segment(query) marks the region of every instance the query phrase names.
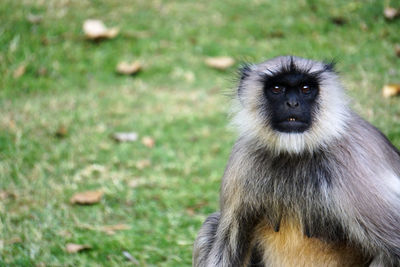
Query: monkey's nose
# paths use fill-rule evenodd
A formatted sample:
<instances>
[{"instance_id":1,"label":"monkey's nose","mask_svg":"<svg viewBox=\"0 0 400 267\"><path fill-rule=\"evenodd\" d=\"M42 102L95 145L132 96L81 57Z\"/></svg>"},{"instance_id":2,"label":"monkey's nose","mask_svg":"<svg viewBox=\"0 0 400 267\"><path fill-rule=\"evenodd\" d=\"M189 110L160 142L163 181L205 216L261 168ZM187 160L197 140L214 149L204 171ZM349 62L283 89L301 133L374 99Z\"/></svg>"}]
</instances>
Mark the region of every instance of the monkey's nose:
<instances>
[{"instance_id":1,"label":"monkey's nose","mask_svg":"<svg viewBox=\"0 0 400 267\"><path fill-rule=\"evenodd\" d=\"M295 108L299 106L299 102L296 100L288 100L287 102L286 100L286 105L291 108Z\"/></svg>"}]
</instances>

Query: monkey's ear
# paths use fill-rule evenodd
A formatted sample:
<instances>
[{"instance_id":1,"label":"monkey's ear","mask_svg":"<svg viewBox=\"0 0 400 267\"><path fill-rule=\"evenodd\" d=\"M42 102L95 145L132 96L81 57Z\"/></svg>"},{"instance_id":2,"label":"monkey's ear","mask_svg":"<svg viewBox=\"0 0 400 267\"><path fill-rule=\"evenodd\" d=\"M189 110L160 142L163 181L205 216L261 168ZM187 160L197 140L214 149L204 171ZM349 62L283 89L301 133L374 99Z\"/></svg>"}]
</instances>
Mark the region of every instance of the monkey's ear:
<instances>
[{"instance_id":1,"label":"monkey's ear","mask_svg":"<svg viewBox=\"0 0 400 267\"><path fill-rule=\"evenodd\" d=\"M248 77L249 77L251 71L250 64L242 64L241 68L240 66L238 73L239 71L240 81L241 81Z\"/></svg>"},{"instance_id":2,"label":"monkey's ear","mask_svg":"<svg viewBox=\"0 0 400 267\"><path fill-rule=\"evenodd\" d=\"M243 84L244 80L250 76L251 70L251 65L249 64L242 64L240 68L238 69L239 83L238 87L237 94L240 100L240 98L241 94L244 88Z\"/></svg>"},{"instance_id":3,"label":"monkey's ear","mask_svg":"<svg viewBox=\"0 0 400 267\"><path fill-rule=\"evenodd\" d=\"M325 71L336 72L335 65L336 67L336 61L333 59L332 59L328 61L324 61L324 69Z\"/></svg>"}]
</instances>

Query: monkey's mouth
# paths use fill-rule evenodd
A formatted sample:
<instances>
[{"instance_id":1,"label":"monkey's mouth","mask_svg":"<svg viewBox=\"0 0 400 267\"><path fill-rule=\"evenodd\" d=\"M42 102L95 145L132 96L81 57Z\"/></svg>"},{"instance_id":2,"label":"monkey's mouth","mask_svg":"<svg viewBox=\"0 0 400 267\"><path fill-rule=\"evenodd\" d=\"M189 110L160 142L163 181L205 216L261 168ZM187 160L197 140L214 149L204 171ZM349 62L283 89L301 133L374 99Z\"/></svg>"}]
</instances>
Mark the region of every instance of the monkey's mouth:
<instances>
[{"instance_id":1,"label":"monkey's mouth","mask_svg":"<svg viewBox=\"0 0 400 267\"><path fill-rule=\"evenodd\" d=\"M291 116L287 118L276 123L275 123L274 127L277 131L282 132L290 133L291 132L303 132L309 128L309 123L300 119L300 118L293 116Z\"/></svg>"}]
</instances>

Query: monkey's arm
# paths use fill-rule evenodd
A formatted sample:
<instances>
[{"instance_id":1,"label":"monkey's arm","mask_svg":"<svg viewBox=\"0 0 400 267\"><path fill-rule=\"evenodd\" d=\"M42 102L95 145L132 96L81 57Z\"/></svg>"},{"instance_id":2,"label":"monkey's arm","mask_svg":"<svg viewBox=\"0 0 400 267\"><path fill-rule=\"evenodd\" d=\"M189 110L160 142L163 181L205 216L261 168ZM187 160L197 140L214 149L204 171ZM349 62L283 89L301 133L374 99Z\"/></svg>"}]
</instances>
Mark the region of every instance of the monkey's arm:
<instances>
[{"instance_id":1,"label":"monkey's arm","mask_svg":"<svg viewBox=\"0 0 400 267\"><path fill-rule=\"evenodd\" d=\"M381 132L367 122L356 116L356 120L353 124L361 127L354 127L345 140L339 151L334 152L340 156L335 159L340 165L336 166L338 173L337 185L334 194L339 210L336 211L345 223L351 238L361 245L366 251L374 257L373 266L400 266L400 159L399 152Z\"/></svg>"},{"instance_id":2,"label":"monkey's arm","mask_svg":"<svg viewBox=\"0 0 400 267\"><path fill-rule=\"evenodd\" d=\"M262 217L261 206L262 200L256 202L253 190L253 186L246 182L253 174L249 173L249 166L243 166L246 161L241 157L246 153L238 153L237 148L234 148L224 174L222 182L220 197L221 214L215 236L214 242L208 256L207 266L245 266L248 262L250 257L254 232L257 225Z\"/></svg>"},{"instance_id":3,"label":"monkey's arm","mask_svg":"<svg viewBox=\"0 0 400 267\"><path fill-rule=\"evenodd\" d=\"M220 218L220 212L215 212L208 217L203 224L199 232L194 244L192 263L193 263L193 267L202 267L206 265L210 251L214 243L217 229L219 224Z\"/></svg>"},{"instance_id":4,"label":"monkey's arm","mask_svg":"<svg viewBox=\"0 0 400 267\"><path fill-rule=\"evenodd\" d=\"M236 209L231 206L225 208L222 212L215 236L214 242L209 253L206 266L247 266L251 255L252 242L254 231L259 219L252 214L248 214L241 209Z\"/></svg>"},{"instance_id":5,"label":"monkey's arm","mask_svg":"<svg viewBox=\"0 0 400 267\"><path fill-rule=\"evenodd\" d=\"M350 228L353 233L352 233L365 248L374 258L370 266L400 266L400 199L398 198L390 200L386 198L375 196L375 198L365 199L365 202L361 201L355 204L356 210L351 219Z\"/></svg>"},{"instance_id":6,"label":"monkey's arm","mask_svg":"<svg viewBox=\"0 0 400 267\"><path fill-rule=\"evenodd\" d=\"M345 223L345 229L347 229L350 239L354 240L370 254L374 259L371 266L400 266L400 185L400 179L393 173L388 172L374 176L363 177L363 181L354 177L349 177L346 182L340 185L339 191L334 194L339 208L336 214L341 214L342 219Z\"/></svg>"}]
</instances>

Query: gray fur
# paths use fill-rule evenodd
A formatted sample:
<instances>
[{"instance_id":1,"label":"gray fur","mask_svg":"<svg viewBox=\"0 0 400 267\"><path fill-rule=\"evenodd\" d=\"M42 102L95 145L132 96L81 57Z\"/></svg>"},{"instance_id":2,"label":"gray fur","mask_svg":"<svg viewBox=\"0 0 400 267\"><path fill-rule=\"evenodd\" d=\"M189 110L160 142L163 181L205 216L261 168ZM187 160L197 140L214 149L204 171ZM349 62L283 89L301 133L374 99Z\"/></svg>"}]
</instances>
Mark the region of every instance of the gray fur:
<instances>
[{"instance_id":1,"label":"gray fur","mask_svg":"<svg viewBox=\"0 0 400 267\"><path fill-rule=\"evenodd\" d=\"M216 232L220 218L220 212L215 212L207 218L199 232L194 246L193 259L194 266L206 266L206 259L203 255L208 255L214 242L215 238Z\"/></svg>"},{"instance_id":2,"label":"gray fur","mask_svg":"<svg viewBox=\"0 0 400 267\"><path fill-rule=\"evenodd\" d=\"M382 133L349 109L336 74L328 69L321 84L321 109L314 115L317 120L309 131L303 134L287 134L283 137L273 132L268 125L268 119L260 115L258 98L262 89L257 80L257 75L272 68L279 69L290 57L280 57L246 69L247 73L240 83L240 100L241 106L235 119L240 131L240 136L235 144L223 177L221 189L221 212L212 214L204 224L195 243L193 257L193 266L245 266L250 264L257 241L254 230L261 225L268 226L278 231L281 220L292 217L298 218L303 228L304 235L317 238L331 243L345 243L359 250L365 259L365 264L371 262L370 266L400 266L400 158L399 153ZM323 69L323 63L294 57L296 64L309 67L311 71ZM327 105L331 105L329 112L325 110ZM324 128L328 128L330 132L326 132Z\"/></svg>"}]
</instances>

